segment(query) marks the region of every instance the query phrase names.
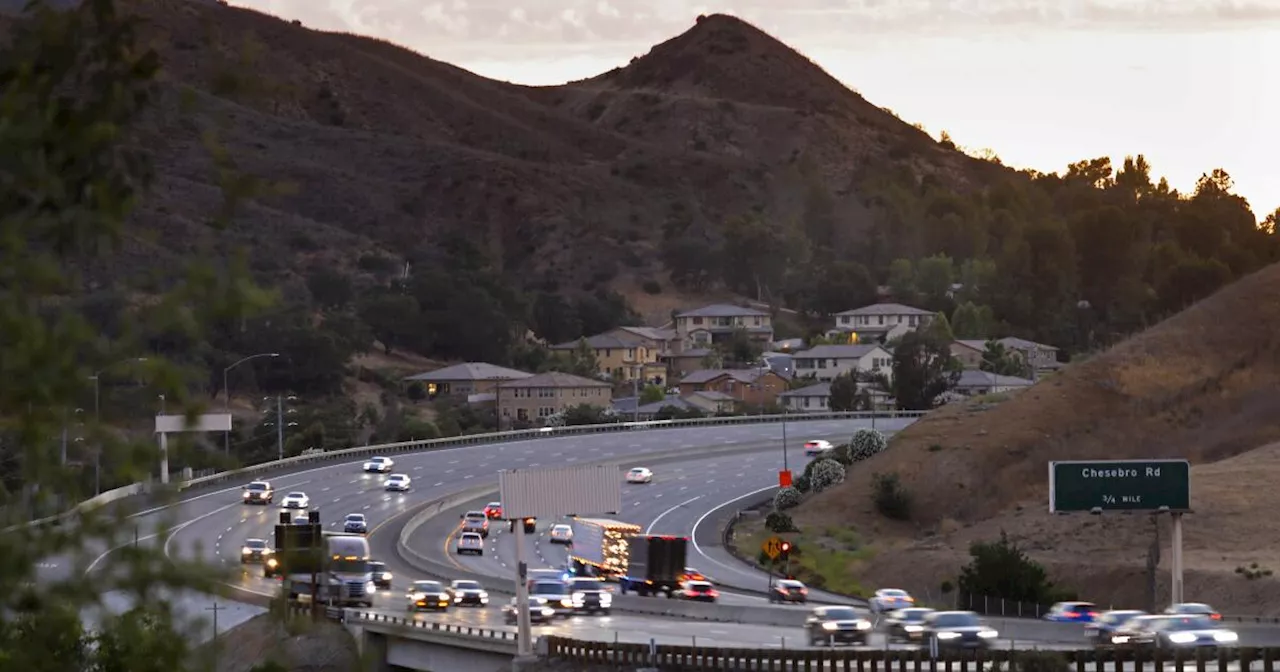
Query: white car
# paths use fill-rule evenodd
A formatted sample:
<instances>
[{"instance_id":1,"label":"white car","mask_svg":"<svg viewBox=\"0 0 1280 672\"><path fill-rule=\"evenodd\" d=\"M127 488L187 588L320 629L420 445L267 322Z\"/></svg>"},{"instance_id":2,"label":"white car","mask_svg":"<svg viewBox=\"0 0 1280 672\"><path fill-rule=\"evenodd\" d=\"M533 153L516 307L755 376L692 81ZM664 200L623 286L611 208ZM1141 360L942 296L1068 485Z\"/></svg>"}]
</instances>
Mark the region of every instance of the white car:
<instances>
[{"instance_id":1,"label":"white car","mask_svg":"<svg viewBox=\"0 0 1280 672\"><path fill-rule=\"evenodd\" d=\"M307 509L310 505L309 498L305 493L296 491L286 494L282 501L282 508L289 509Z\"/></svg>"},{"instance_id":2,"label":"white car","mask_svg":"<svg viewBox=\"0 0 1280 672\"><path fill-rule=\"evenodd\" d=\"M555 524L550 528L549 535L549 542L559 544L570 544L573 539L573 530L571 526L567 524Z\"/></svg>"},{"instance_id":3,"label":"white car","mask_svg":"<svg viewBox=\"0 0 1280 672\"><path fill-rule=\"evenodd\" d=\"M390 458L382 457L372 457L363 464L363 471L367 473L386 473L390 472L394 464Z\"/></svg>"},{"instance_id":4,"label":"white car","mask_svg":"<svg viewBox=\"0 0 1280 672\"><path fill-rule=\"evenodd\" d=\"M883 588L876 591L870 602L871 609L876 612L887 612L914 607L914 599L906 590L887 588Z\"/></svg>"},{"instance_id":5,"label":"white car","mask_svg":"<svg viewBox=\"0 0 1280 672\"><path fill-rule=\"evenodd\" d=\"M833 451L834 447L829 441L823 440L811 440L804 443L804 454L811 457L829 453Z\"/></svg>"},{"instance_id":6,"label":"white car","mask_svg":"<svg viewBox=\"0 0 1280 672\"><path fill-rule=\"evenodd\" d=\"M653 479L653 472L647 468L641 467L637 467L629 470L626 475L626 483L652 483Z\"/></svg>"},{"instance_id":7,"label":"white car","mask_svg":"<svg viewBox=\"0 0 1280 672\"><path fill-rule=\"evenodd\" d=\"M384 487L386 491L406 492L409 491L411 481L410 477L404 474L393 474L384 481Z\"/></svg>"},{"instance_id":8,"label":"white car","mask_svg":"<svg viewBox=\"0 0 1280 672\"><path fill-rule=\"evenodd\" d=\"M459 555L467 554L484 555L484 543L483 539L479 533L468 532L460 535L456 545L456 553Z\"/></svg>"}]
</instances>

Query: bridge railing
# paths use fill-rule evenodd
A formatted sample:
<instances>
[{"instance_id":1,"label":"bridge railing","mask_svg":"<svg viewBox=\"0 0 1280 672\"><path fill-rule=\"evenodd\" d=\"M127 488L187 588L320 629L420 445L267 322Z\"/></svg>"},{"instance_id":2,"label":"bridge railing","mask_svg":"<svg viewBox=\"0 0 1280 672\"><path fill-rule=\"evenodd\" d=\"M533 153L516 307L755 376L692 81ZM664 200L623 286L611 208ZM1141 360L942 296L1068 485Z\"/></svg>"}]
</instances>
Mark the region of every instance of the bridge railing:
<instances>
[{"instance_id":1,"label":"bridge railing","mask_svg":"<svg viewBox=\"0 0 1280 672\"><path fill-rule=\"evenodd\" d=\"M644 666L661 669L705 670L766 670L784 672L911 670L915 672L979 672L1003 669L1075 670L1079 672L1113 672L1129 661L1137 671L1145 668L1146 663L1155 663L1155 670L1168 669L1162 665L1168 662L1173 670L1227 672L1231 670L1256 670L1276 672L1280 648L1221 648L1216 652L1175 650L1167 651L1134 649L1111 651L1078 650L1066 651L1037 650L939 651L935 657L925 648L914 650L860 650L825 648L781 649L744 649L577 640L558 636L541 637L540 647L550 659L582 665Z\"/></svg>"},{"instance_id":2,"label":"bridge railing","mask_svg":"<svg viewBox=\"0 0 1280 672\"><path fill-rule=\"evenodd\" d=\"M492 629L475 626L419 620L377 612L349 609L344 612L344 622L356 624L363 622L368 623L375 623L412 628L427 631L444 633L480 639L495 640L514 643L518 635L512 631Z\"/></svg>"}]
</instances>

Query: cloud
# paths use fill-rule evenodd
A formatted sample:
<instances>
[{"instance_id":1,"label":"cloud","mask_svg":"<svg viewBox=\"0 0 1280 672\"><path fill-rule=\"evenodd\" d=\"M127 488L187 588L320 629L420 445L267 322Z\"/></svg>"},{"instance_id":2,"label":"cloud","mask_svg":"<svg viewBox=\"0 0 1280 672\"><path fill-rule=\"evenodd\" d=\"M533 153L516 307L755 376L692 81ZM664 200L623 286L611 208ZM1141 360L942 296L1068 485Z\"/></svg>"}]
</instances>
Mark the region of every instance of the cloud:
<instances>
[{"instance_id":1,"label":"cloud","mask_svg":"<svg viewBox=\"0 0 1280 672\"><path fill-rule=\"evenodd\" d=\"M493 0L430 0L426 7L412 0L230 0L235 3L303 21L306 25L398 38L412 48L427 49L442 57L465 58L596 50L601 53L642 49L689 28L698 14L726 12L742 16L784 39L813 47L834 46L896 34L970 35L975 31L1034 30L1218 30L1280 22L1280 0L785 0Z\"/></svg>"}]
</instances>

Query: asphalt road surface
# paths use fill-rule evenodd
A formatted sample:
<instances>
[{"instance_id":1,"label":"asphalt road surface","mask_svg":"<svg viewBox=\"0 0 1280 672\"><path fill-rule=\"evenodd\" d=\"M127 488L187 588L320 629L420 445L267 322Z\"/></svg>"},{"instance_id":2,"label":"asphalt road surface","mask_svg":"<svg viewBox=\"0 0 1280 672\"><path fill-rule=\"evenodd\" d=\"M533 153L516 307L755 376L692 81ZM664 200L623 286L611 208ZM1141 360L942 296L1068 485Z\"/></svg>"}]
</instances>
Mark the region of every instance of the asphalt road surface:
<instances>
[{"instance_id":1,"label":"asphalt road surface","mask_svg":"<svg viewBox=\"0 0 1280 672\"><path fill-rule=\"evenodd\" d=\"M380 605L398 608L413 573L386 550L392 546L414 505L496 479L499 469L567 466L576 463L613 458L626 466L644 461L634 457L686 448L695 459L699 448L777 441L780 448L783 430L780 423L652 430L548 438L500 444L473 445L423 453L395 456L395 472L410 475L414 485L409 493L386 493L378 476L362 474L358 461L305 469L272 479L277 495L277 506L254 506L242 504L239 485L203 492L174 507L137 516L138 544L163 544L170 556L207 562L226 573L228 583L242 590L274 595L276 582L263 579L260 566L240 564L240 550L245 538L271 538L280 510L278 503L285 493L299 489L310 496L312 509L319 510L324 524L335 529L347 513L365 513L371 527L370 543L396 576L391 591L379 599ZM840 443L868 421L788 421L788 441L824 438ZM761 478L775 479L781 464L781 449L771 464L765 456L756 462ZM183 602L191 617L206 616L211 600ZM877 428L894 431L912 422L908 419L876 420ZM169 517L177 525L168 532L161 521ZM100 553L94 564L101 567L109 556ZM685 622L683 630L704 626ZM639 619L651 625L661 619Z\"/></svg>"}]
</instances>

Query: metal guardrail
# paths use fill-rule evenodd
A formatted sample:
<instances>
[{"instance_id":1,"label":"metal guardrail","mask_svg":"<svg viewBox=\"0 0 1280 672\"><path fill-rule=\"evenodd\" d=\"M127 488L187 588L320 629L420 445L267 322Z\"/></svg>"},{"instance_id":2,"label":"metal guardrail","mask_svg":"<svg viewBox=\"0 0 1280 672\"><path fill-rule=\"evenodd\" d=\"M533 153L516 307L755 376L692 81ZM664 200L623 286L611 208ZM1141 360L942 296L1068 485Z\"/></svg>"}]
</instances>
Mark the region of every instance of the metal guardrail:
<instances>
[{"instance_id":1,"label":"metal guardrail","mask_svg":"<svg viewBox=\"0 0 1280 672\"><path fill-rule=\"evenodd\" d=\"M347 609L344 614L344 622L351 623L358 623L362 622L377 623L456 635L481 639L498 640L514 643L517 639L517 633L503 630L497 630L475 626L459 625L430 621L421 621L410 618L389 615L384 613Z\"/></svg>"},{"instance_id":2,"label":"metal guardrail","mask_svg":"<svg viewBox=\"0 0 1280 672\"><path fill-rule=\"evenodd\" d=\"M653 429L683 428L708 426L837 420L919 418L927 412L921 411L888 411L858 412L793 413L751 416L734 416L694 419L607 423L486 433L436 439L369 445L334 451L314 452L217 473L184 481L177 486L178 491L317 462L353 459L391 453L420 452L463 446L584 434ZM69 511L3 529L0 533L57 522L73 517L87 506L92 507L144 492L148 484L135 483L99 495L78 505Z\"/></svg>"},{"instance_id":3,"label":"metal guardrail","mask_svg":"<svg viewBox=\"0 0 1280 672\"><path fill-rule=\"evenodd\" d=\"M546 657L560 661L586 665L646 666L653 668L706 671L736 670L792 672L864 672L868 670L928 672L978 672L1003 669L1060 670L1073 669L1077 672L1097 672L1121 670L1127 664L1140 671L1151 662L1158 672L1168 662L1176 672L1187 670L1225 672L1230 669L1276 672L1280 649L1268 648L1219 649L1214 656L1202 650L1196 652L1125 649L1117 651L1074 650L1070 651L1026 650L954 651L940 650L935 657L928 650L768 649L722 648L576 640L559 636L546 636Z\"/></svg>"}]
</instances>

